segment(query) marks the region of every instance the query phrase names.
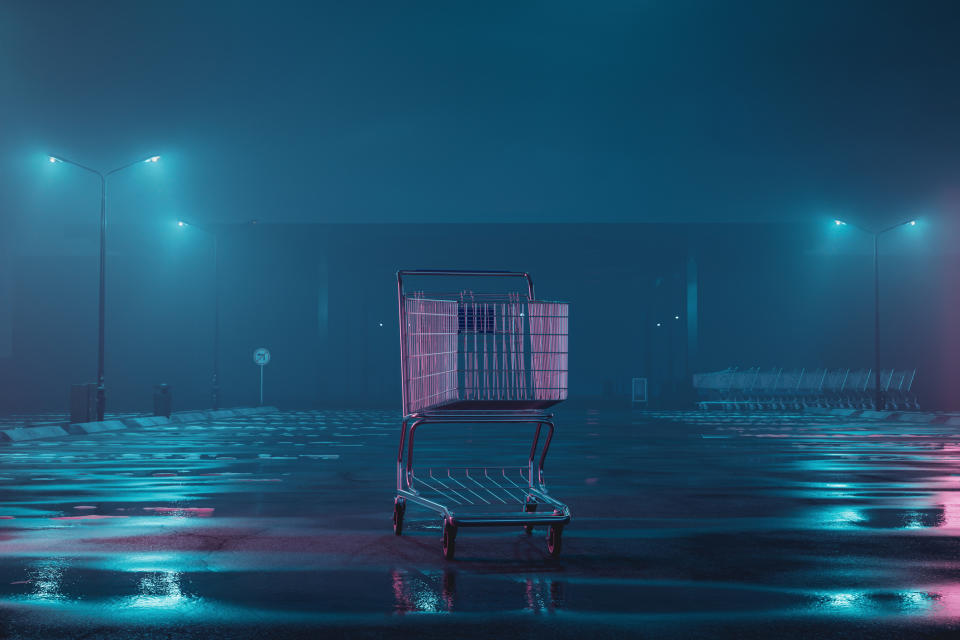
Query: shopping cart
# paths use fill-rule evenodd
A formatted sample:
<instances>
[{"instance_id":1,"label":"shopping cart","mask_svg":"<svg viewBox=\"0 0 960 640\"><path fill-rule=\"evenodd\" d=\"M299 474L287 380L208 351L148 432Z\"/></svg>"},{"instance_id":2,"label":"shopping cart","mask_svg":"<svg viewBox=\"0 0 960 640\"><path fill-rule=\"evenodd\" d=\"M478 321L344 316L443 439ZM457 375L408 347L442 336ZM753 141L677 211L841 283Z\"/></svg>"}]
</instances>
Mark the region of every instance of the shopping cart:
<instances>
[{"instance_id":1,"label":"shopping cart","mask_svg":"<svg viewBox=\"0 0 960 640\"><path fill-rule=\"evenodd\" d=\"M544 463L556 428L549 408L567 398L568 340L568 304L536 300L532 278L526 273L498 271L410 270L397 272L401 349L403 417L397 461L397 489L393 517L394 534L401 535L407 501L435 510L442 516L442 546L444 558L452 560L459 527L496 526L520 526L529 536L535 526L548 526L547 548L551 557L560 554L563 528L570 520L569 508L549 495L544 483ZM414 440L417 429L426 423L452 425L481 424L535 424L527 465L515 467L470 466L414 469ZM482 282L506 285L506 278L525 278L525 291L496 290L491 292L457 291L407 292L404 279L415 276L438 282ZM541 445L542 427L548 428Z\"/></svg>"}]
</instances>

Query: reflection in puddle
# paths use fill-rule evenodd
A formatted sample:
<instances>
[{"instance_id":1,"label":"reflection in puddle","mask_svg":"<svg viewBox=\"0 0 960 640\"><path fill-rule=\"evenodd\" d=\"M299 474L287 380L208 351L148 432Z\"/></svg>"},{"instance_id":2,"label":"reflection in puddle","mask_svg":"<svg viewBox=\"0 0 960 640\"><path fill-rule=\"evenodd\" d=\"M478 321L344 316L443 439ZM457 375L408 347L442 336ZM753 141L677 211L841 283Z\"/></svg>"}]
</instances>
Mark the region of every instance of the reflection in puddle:
<instances>
[{"instance_id":1,"label":"reflection in puddle","mask_svg":"<svg viewBox=\"0 0 960 640\"><path fill-rule=\"evenodd\" d=\"M833 506L823 510L817 519L818 523L818 528L843 529L854 528L866 520L866 518L859 510L849 507L837 507Z\"/></svg>"},{"instance_id":2,"label":"reflection in puddle","mask_svg":"<svg viewBox=\"0 0 960 640\"><path fill-rule=\"evenodd\" d=\"M535 613L552 613L563 606L562 584L550 578L538 577L525 579L526 610Z\"/></svg>"},{"instance_id":3,"label":"reflection in puddle","mask_svg":"<svg viewBox=\"0 0 960 640\"><path fill-rule=\"evenodd\" d=\"M842 610L848 610L863 609L867 603L867 597L865 594L842 592L825 595L821 600L821 605L827 609Z\"/></svg>"},{"instance_id":4,"label":"reflection in puddle","mask_svg":"<svg viewBox=\"0 0 960 640\"><path fill-rule=\"evenodd\" d=\"M394 600L394 612L399 614L414 613L447 613L455 611L457 573L449 570L419 573L412 573L396 569L391 572ZM525 611L536 613L551 613L564 607L563 583L548 577L532 576L518 580L523 586L523 607Z\"/></svg>"},{"instance_id":5,"label":"reflection in puddle","mask_svg":"<svg viewBox=\"0 0 960 640\"><path fill-rule=\"evenodd\" d=\"M934 586L929 588L908 590L896 592L837 592L816 596L814 607L826 613L842 615L916 615L935 618L960 618L960 585L956 584Z\"/></svg>"},{"instance_id":6,"label":"reflection in puddle","mask_svg":"<svg viewBox=\"0 0 960 640\"><path fill-rule=\"evenodd\" d=\"M175 607L183 603L188 598L182 592L180 583L181 577L180 573L175 571L164 571L160 572L148 573L141 577L138 585L139 593L128 600L127 605L132 607L153 608L168 608Z\"/></svg>"},{"instance_id":7,"label":"reflection in puddle","mask_svg":"<svg viewBox=\"0 0 960 640\"><path fill-rule=\"evenodd\" d=\"M401 570L393 570L391 574L394 597L394 612L399 614L412 613L447 613L453 611L456 586L456 573L448 570L436 572L413 575Z\"/></svg>"},{"instance_id":8,"label":"reflection in puddle","mask_svg":"<svg viewBox=\"0 0 960 640\"><path fill-rule=\"evenodd\" d=\"M874 529L923 529L956 527L958 523L957 505L939 505L933 508L904 509L894 508L858 508L845 506L841 507L832 506L821 510L816 518L819 528L836 529L853 529L857 528Z\"/></svg>"},{"instance_id":9,"label":"reflection in puddle","mask_svg":"<svg viewBox=\"0 0 960 640\"><path fill-rule=\"evenodd\" d=\"M906 591L897 594L900 602L901 609L906 612L925 612L931 609L940 599L940 594L917 591Z\"/></svg>"},{"instance_id":10,"label":"reflection in puddle","mask_svg":"<svg viewBox=\"0 0 960 640\"><path fill-rule=\"evenodd\" d=\"M63 576L68 563L65 557L52 557L38 562L29 572L29 577L33 585L32 596L38 599L50 601L63 600L64 596L62 590Z\"/></svg>"}]
</instances>

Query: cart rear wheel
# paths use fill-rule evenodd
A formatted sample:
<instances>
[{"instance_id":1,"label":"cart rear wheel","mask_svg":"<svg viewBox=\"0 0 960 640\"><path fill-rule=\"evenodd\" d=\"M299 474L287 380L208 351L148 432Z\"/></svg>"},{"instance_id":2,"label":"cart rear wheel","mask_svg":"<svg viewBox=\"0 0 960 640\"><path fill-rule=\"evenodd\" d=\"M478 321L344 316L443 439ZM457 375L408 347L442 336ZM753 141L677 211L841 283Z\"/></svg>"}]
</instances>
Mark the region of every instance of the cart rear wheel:
<instances>
[{"instance_id":1,"label":"cart rear wheel","mask_svg":"<svg viewBox=\"0 0 960 640\"><path fill-rule=\"evenodd\" d=\"M453 560L455 553L455 543L457 531L457 527L448 522L444 524L443 532L442 545L443 555L446 560Z\"/></svg>"},{"instance_id":2,"label":"cart rear wheel","mask_svg":"<svg viewBox=\"0 0 960 640\"><path fill-rule=\"evenodd\" d=\"M393 516L393 529L396 536L400 536L402 532L405 509L405 503L402 498L395 501Z\"/></svg>"},{"instance_id":3,"label":"cart rear wheel","mask_svg":"<svg viewBox=\"0 0 960 640\"><path fill-rule=\"evenodd\" d=\"M547 548L551 557L556 557L560 554L562 546L562 538L563 526L554 524L550 526L547 541Z\"/></svg>"}]
</instances>

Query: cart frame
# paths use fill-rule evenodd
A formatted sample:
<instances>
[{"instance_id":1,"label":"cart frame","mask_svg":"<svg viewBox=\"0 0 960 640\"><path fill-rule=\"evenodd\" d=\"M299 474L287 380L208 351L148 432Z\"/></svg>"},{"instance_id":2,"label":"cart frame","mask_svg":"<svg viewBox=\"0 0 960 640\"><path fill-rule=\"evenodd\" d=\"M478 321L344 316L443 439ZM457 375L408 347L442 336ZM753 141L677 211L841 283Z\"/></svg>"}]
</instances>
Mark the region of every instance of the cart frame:
<instances>
[{"instance_id":1,"label":"cart frame","mask_svg":"<svg viewBox=\"0 0 960 640\"><path fill-rule=\"evenodd\" d=\"M522 526L525 533L530 536L534 526L548 526L547 551L554 557L560 553L563 528L570 522L571 516L567 506L549 495L544 478L544 465L555 431L554 415L545 409L564 398L544 403L531 403L518 407L516 402L493 400L475 401L470 408L461 410L438 407L417 407L410 397L407 377L406 294L404 288L404 276L499 277L517 277L527 279L527 303L535 303L533 280L529 273L505 271L403 270L397 272L401 357L401 374L404 413L396 462L396 493L393 518L394 533L401 536L407 501L435 511L441 516L443 529L443 555L447 560L454 557L456 535L459 527L506 526ZM414 469L415 436L418 428L425 424L527 424L535 426L526 467L447 467L445 476L435 476L431 468L427 477L417 476ZM481 513L471 513L478 505L486 508ZM453 476L454 469L465 472L463 476ZM544 425L548 430L540 445Z\"/></svg>"}]
</instances>

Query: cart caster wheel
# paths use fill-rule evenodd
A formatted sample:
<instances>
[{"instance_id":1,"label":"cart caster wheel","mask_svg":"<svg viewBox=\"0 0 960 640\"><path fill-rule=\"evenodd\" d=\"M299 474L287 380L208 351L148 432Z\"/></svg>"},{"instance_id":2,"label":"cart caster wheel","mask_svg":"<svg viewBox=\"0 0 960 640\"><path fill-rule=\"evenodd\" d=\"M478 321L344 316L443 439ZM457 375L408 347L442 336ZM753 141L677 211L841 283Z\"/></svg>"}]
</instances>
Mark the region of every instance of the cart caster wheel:
<instances>
[{"instance_id":1,"label":"cart caster wheel","mask_svg":"<svg viewBox=\"0 0 960 640\"><path fill-rule=\"evenodd\" d=\"M397 499L395 503L393 514L393 529L396 536L400 536L402 534L403 522L405 510L405 502L401 499Z\"/></svg>"},{"instance_id":2,"label":"cart caster wheel","mask_svg":"<svg viewBox=\"0 0 960 640\"><path fill-rule=\"evenodd\" d=\"M547 541L547 547L550 557L556 557L560 555L562 544L562 537L563 525L550 525Z\"/></svg>"},{"instance_id":3,"label":"cart caster wheel","mask_svg":"<svg viewBox=\"0 0 960 640\"><path fill-rule=\"evenodd\" d=\"M457 527L449 523L444 523L442 545L443 555L446 560L453 560L455 553L455 543L457 531Z\"/></svg>"},{"instance_id":4,"label":"cart caster wheel","mask_svg":"<svg viewBox=\"0 0 960 640\"><path fill-rule=\"evenodd\" d=\"M535 498L528 495L525 501L524 510L527 513L533 513L537 511L538 504ZM533 525L529 524L525 524L523 530L524 528L524 533L529 537L532 533L533 529Z\"/></svg>"}]
</instances>

